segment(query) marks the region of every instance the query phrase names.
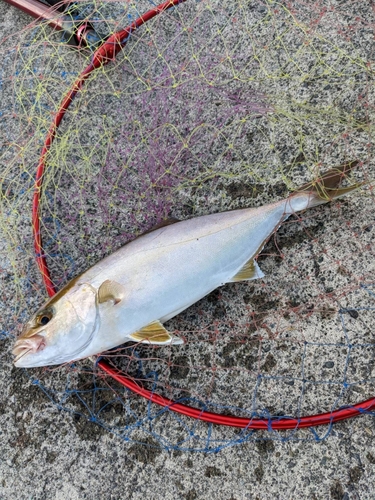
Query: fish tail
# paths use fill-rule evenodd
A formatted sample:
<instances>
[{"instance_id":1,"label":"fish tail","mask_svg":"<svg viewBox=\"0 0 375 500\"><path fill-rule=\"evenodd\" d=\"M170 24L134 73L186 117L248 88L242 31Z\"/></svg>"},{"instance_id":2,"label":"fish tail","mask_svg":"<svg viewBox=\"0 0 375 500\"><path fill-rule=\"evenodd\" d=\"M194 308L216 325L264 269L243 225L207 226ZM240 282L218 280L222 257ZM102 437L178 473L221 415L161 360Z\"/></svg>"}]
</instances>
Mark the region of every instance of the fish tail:
<instances>
[{"instance_id":1,"label":"fish tail","mask_svg":"<svg viewBox=\"0 0 375 500\"><path fill-rule=\"evenodd\" d=\"M355 160L344 164L340 166L330 170L323 174L313 181L302 186L288 198L286 208L286 213L291 213L303 210L329 202L347 194L365 185L367 182L357 182L344 187L339 187L342 181L347 179L352 170L361 162Z\"/></svg>"}]
</instances>

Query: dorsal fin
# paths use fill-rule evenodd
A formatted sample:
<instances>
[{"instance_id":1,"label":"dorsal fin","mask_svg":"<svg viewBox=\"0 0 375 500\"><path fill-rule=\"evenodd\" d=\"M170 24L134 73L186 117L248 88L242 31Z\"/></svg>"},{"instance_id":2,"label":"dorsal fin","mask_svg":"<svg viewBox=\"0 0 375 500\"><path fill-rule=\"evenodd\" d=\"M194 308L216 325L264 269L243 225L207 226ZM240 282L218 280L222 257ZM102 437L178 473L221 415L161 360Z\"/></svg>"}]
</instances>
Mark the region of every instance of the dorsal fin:
<instances>
[{"instance_id":1,"label":"dorsal fin","mask_svg":"<svg viewBox=\"0 0 375 500\"><path fill-rule=\"evenodd\" d=\"M262 278L264 275L254 258L250 258L241 269L229 282L237 282L247 280L251 280L255 279Z\"/></svg>"},{"instance_id":2,"label":"dorsal fin","mask_svg":"<svg viewBox=\"0 0 375 500\"><path fill-rule=\"evenodd\" d=\"M154 226L143 233L142 234L141 236L145 234L147 234L161 228L180 222L180 220L176 218L171 218L173 217L166 219L158 223Z\"/></svg>"}]
</instances>

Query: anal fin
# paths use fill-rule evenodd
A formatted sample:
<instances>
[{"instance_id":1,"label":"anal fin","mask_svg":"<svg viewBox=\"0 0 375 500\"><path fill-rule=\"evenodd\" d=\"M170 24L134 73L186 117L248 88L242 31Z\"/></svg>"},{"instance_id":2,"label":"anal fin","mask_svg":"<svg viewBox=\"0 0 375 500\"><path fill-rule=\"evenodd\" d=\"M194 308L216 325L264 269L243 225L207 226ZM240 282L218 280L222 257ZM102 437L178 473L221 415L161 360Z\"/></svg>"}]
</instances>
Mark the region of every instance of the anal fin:
<instances>
[{"instance_id":1,"label":"anal fin","mask_svg":"<svg viewBox=\"0 0 375 500\"><path fill-rule=\"evenodd\" d=\"M140 342L154 344L159 345L174 344L184 344L183 340L178 337L171 335L160 322L157 320L144 327L140 330L130 335L130 339Z\"/></svg>"},{"instance_id":2,"label":"anal fin","mask_svg":"<svg viewBox=\"0 0 375 500\"><path fill-rule=\"evenodd\" d=\"M262 278L264 275L254 258L250 258L246 263L241 269L229 282L237 282Z\"/></svg>"}]
</instances>

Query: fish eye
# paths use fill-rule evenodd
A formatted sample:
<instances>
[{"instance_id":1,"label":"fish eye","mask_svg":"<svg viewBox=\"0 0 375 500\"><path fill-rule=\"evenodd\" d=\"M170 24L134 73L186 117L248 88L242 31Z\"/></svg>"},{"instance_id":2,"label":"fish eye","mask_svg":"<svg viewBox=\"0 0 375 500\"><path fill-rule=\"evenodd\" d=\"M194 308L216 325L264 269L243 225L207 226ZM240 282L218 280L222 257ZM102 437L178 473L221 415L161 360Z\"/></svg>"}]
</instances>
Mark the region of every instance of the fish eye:
<instances>
[{"instance_id":1,"label":"fish eye","mask_svg":"<svg viewBox=\"0 0 375 500\"><path fill-rule=\"evenodd\" d=\"M48 311L46 311L38 315L37 320L37 324L43 326L44 326L47 324L48 324L52 317L52 312Z\"/></svg>"}]
</instances>

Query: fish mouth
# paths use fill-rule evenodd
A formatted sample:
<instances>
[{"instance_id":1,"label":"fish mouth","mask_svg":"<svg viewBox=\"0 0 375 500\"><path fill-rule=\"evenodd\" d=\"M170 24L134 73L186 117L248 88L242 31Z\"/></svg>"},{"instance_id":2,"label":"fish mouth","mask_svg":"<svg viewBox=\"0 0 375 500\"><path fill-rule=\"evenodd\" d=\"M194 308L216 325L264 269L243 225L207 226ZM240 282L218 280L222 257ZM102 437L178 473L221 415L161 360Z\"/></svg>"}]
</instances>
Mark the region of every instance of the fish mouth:
<instances>
[{"instance_id":1,"label":"fish mouth","mask_svg":"<svg viewBox=\"0 0 375 500\"><path fill-rule=\"evenodd\" d=\"M18 362L22 357L30 353L34 353L38 352L42 350L46 347L45 337L38 334L36 334L29 338L22 338L16 341L13 351L13 355L15 356L14 363Z\"/></svg>"}]
</instances>

